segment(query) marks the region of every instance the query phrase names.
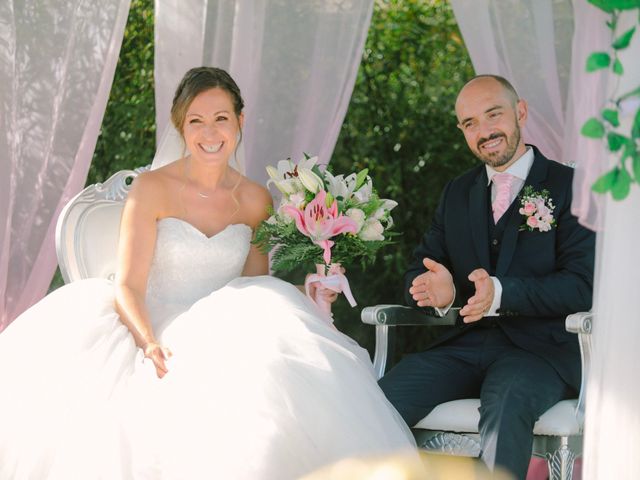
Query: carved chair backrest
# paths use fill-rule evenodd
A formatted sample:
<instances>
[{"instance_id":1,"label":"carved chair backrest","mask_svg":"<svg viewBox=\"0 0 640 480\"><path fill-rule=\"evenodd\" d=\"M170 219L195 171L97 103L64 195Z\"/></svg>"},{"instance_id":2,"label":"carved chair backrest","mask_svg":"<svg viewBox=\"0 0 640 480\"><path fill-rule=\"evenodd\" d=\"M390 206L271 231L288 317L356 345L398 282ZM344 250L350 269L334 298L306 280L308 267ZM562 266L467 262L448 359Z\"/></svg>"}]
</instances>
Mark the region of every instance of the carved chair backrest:
<instances>
[{"instance_id":1,"label":"carved chair backrest","mask_svg":"<svg viewBox=\"0 0 640 480\"><path fill-rule=\"evenodd\" d=\"M135 170L123 170L116 173L103 183L98 183L87 187L67 203L59 216L56 227L56 252L60 269L65 283L87 278L113 278L116 270L116 257L121 214L130 188L131 181L141 172L150 169L146 166Z\"/></svg>"}]
</instances>

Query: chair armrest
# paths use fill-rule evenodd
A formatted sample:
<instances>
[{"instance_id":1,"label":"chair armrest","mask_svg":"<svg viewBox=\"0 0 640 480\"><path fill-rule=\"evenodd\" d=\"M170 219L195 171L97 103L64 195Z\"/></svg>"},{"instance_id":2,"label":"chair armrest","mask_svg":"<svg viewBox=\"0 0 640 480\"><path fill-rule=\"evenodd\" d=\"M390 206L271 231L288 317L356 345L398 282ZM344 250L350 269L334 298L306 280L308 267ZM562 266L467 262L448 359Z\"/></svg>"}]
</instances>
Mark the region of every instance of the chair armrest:
<instances>
[{"instance_id":1,"label":"chair armrest","mask_svg":"<svg viewBox=\"0 0 640 480\"><path fill-rule=\"evenodd\" d=\"M399 326L407 326L411 325L420 326L450 326L455 325L458 316L459 308L452 308L442 317L436 315L434 310L432 314L410 307L395 305L377 305L364 308L361 313L361 319L363 323L372 325Z\"/></svg>"},{"instance_id":2,"label":"chair armrest","mask_svg":"<svg viewBox=\"0 0 640 480\"><path fill-rule=\"evenodd\" d=\"M435 315L435 311L431 315L422 310L405 306L395 305L377 305L364 308L361 313L361 317L362 323L376 326L376 338L373 365L377 379L381 378L385 374L388 352L388 327L403 326L454 326L458 316L459 308L451 308L446 315L440 317Z\"/></svg>"},{"instance_id":3,"label":"chair armrest","mask_svg":"<svg viewBox=\"0 0 640 480\"><path fill-rule=\"evenodd\" d=\"M591 338L592 325L595 315L591 312L580 312L574 314L568 315L565 321L565 327L568 332L577 334L581 353L582 371L582 375L578 402L576 408L576 417L581 425L584 418L585 408L586 383L590 369L592 345Z\"/></svg>"},{"instance_id":4,"label":"chair armrest","mask_svg":"<svg viewBox=\"0 0 640 480\"><path fill-rule=\"evenodd\" d=\"M565 321L565 327L568 332L579 334L590 334L592 329L593 313L591 312L582 312L568 315Z\"/></svg>"}]
</instances>

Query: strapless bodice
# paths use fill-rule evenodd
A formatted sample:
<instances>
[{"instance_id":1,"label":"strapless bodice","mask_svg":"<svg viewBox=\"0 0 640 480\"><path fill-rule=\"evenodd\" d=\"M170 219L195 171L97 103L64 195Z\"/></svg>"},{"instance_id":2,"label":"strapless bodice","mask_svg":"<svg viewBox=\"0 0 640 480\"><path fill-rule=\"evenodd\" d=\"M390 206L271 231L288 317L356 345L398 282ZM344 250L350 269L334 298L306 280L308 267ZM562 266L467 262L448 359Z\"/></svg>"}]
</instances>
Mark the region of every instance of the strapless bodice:
<instances>
[{"instance_id":1,"label":"strapless bodice","mask_svg":"<svg viewBox=\"0 0 640 480\"><path fill-rule=\"evenodd\" d=\"M177 218L167 217L157 221L157 237L154 254L148 280L147 293L147 305L153 311L168 305L189 306L201 298L220 288L241 275L249 251L252 229L246 224L231 224L213 236L208 237L188 222Z\"/></svg>"}]
</instances>

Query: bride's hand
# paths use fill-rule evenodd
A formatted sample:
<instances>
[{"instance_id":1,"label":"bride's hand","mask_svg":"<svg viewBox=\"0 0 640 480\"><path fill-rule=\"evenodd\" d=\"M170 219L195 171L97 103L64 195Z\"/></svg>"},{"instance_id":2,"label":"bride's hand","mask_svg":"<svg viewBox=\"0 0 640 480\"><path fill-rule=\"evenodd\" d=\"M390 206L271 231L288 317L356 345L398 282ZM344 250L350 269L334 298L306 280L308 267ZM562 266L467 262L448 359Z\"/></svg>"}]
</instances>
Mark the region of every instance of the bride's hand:
<instances>
[{"instance_id":1,"label":"bride's hand","mask_svg":"<svg viewBox=\"0 0 640 480\"><path fill-rule=\"evenodd\" d=\"M321 302L332 304L338 299L339 293L332 290L323 286L318 282L312 282L309 289L311 298L318 303L323 303ZM341 266L335 266L335 271L329 271L328 275L331 275L333 273L340 273L344 275L347 271ZM312 274L308 274L307 277L310 275Z\"/></svg>"},{"instance_id":2,"label":"bride's hand","mask_svg":"<svg viewBox=\"0 0 640 480\"><path fill-rule=\"evenodd\" d=\"M155 342L148 342L143 348L145 358L149 358L153 363L156 369L156 372L159 378L163 378L168 371L166 364L166 362L172 355L171 351L167 348Z\"/></svg>"},{"instance_id":3,"label":"bride's hand","mask_svg":"<svg viewBox=\"0 0 640 480\"><path fill-rule=\"evenodd\" d=\"M324 287L320 285L312 287L312 298L317 302L322 302L333 303L337 300L339 293Z\"/></svg>"}]
</instances>

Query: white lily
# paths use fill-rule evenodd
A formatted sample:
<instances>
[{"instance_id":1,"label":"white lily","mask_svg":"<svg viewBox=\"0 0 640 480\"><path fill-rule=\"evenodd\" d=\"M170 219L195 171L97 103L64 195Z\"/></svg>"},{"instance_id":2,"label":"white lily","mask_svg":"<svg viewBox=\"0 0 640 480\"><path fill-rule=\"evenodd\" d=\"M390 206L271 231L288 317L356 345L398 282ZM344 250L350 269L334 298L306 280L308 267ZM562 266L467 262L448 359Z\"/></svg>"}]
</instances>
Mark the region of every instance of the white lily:
<instances>
[{"instance_id":1,"label":"white lily","mask_svg":"<svg viewBox=\"0 0 640 480\"><path fill-rule=\"evenodd\" d=\"M365 223L366 216L363 210L356 208L352 208L346 211L346 216L352 219L356 223L358 232L361 230Z\"/></svg>"},{"instance_id":2,"label":"white lily","mask_svg":"<svg viewBox=\"0 0 640 480\"><path fill-rule=\"evenodd\" d=\"M382 203L382 208L386 210L386 211L390 211L398 205L396 201L388 199L381 199Z\"/></svg>"},{"instance_id":3,"label":"white lily","mask_svg":"<svg viewBox=\"0 0 640 480\"><path fill-rule=\"evenodd\" d=\"M267 183L267 187L272 183L284 194L288 196L300 192L304 192L305 188L314 193L324 186L322 179L311 170L318 161L317 157L306 158L301 160L296 164L289 159L278 161L276 168L269 166L265 167L270 178Z\"/></svg>"},{"instance_id":4,"label":"white lily","mask_svg":"<svg viewBox=\"0 0 640 480\"><path fill-rule=\"evenodd\" d=\"M289 204L291 204L296 207L294 208L303 209L305 205L305 196L304 192L297 192L289 196Z\"/></svg>"},{"instance_id":5,"label":"white lily","mask_svg":"<svg viewBox=\"0 0 640 480\"><path fill-rule=\"evenodd\" d=\"M351 198L356 182L356 174L351 174L344 179L344 175L339 175L335 176L325 170L325 179L327 183L327 191L335 198L340 198L345 201Z\"/></svg>"},{"instance_id":6,"label":"white lily","mask_svg":"<svg viewBox=\"0 0 640 480\"><path fill-rule=\"evenodd\" d=\"M319 190L324 189L324 183L321 178L310 169L298 166L297 172L299 180L306 189L312 193L316 194Z\"/></svg>"},{"instance_id":7,"label":"white lily","mask_svg":"<svg viewBox=\"0 0 640 480\"><path fill-rule=\"evenodd\" d=\"M285 206L289 206L292 204L287 202L282 202L277 211L277 221L286 224L293 222L293 221L292 217L285 213L284 208Z\"/></svg>"},{"instance_id":8,"label":"white lily","mask_svg":"<svg viewBox=\"0 0 640 480\"><path fill-rule=\"evenodd\" d=\"M267 187L273 183L283 194L288 195L304 190L303 186L299 179L295 176L287 176L287 172L280 174L280 168L277 170L271 166L267 166L266 169L270 177L270 178L267 182ZM288 162L286 161L279 162L279 167L282 162Z\"/></svg>"},{"instance_id":9,"label":"white lily","mask_svg":"<svg viewBox=\"0 0 640 480\"><path fill-rule=\"evenodd\" d=\"M385 199L381 199L382 205L373 213L372 218L377 219L375 220L380 220L388 216L389 212L398 205L396 201Z\"/></svg>"},{"instance_id":10,"label":"white lily","mask_svg":"<svg viewBox=\"0 0 640 480\"><path fill-rule=\"evenodd\" d=\"M384 236L381 234L385 231L380 221L370 218L365 223L358 235L362 240L369 241L380 241L384 240Z\"/></svg>"},{"instance_id":11,"label":"white lily","mask_svg":"<svg viewBox=\"0 0 640 480\"><path fill-rule=\"evenodd\" d=\"M367 203L370 199L373 189L371 177L367 177L367 178L363 185L355 192L353 194L354 199L359 203Z\"/></svg>"},{"instance_id":12,"label":"white lily","mask_svg":"<svg viewBox=\"0 0 640 480\"><path fill-rule=\"evenodd\" d=\"M311 170L317 162L318 157L310 157L312 158L300 160L297 165L289 159L281 160L277 163L276 169L272 166L267 166L266 169L270 179L267 183L268 187L272 182L283 194L290 195L297 192L304 191L304 186L299 177L299 173L300 169Z\"/></svg>"}]
</instances>

